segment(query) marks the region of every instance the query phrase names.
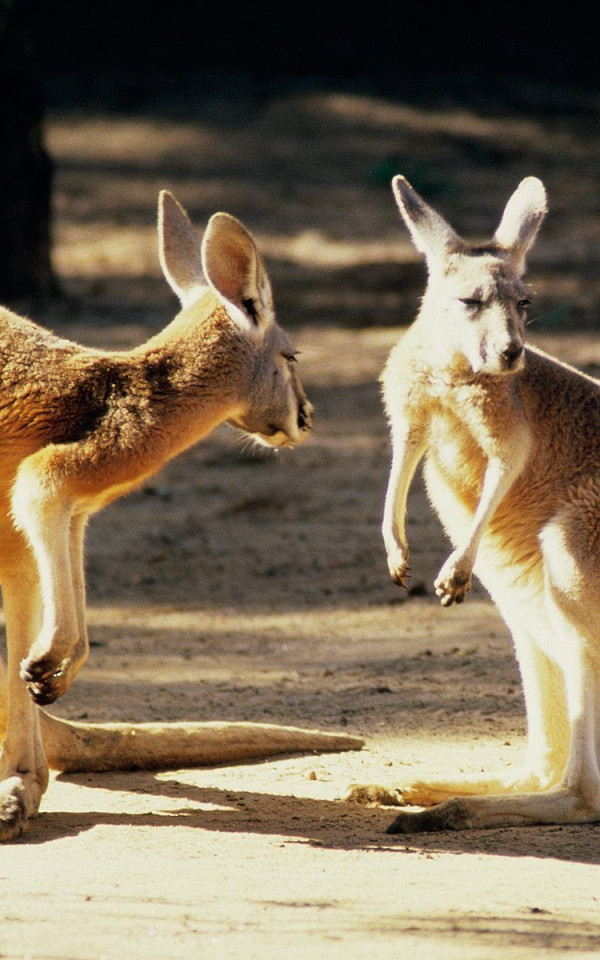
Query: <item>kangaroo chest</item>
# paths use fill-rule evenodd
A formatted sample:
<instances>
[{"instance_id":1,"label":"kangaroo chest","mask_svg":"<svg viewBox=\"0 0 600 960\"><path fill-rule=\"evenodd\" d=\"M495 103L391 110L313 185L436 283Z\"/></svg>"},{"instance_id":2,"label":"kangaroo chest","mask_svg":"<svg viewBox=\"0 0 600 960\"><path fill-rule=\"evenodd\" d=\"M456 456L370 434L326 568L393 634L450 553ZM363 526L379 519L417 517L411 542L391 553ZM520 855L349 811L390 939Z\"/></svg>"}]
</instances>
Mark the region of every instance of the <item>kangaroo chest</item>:
<instances>
[{"instance_id":1,"label":"kangaroo chest","mask_svg":"<svg viewBox=\"0 0 600 960\"><path fill-rule=\"evenodd\" d=\"M537 533L552 508L541 512L534 491L530 491L531 473L529 467L531 435L528 420L516 394L489 398L483 393L466 394L460 405L444 405L433 411L430 419L424 473L429 497L450 539L456 544L462 541L481 496L484 477L491 458L501 459L510 469L511 463L517 471L514 482L493 515L478 553L497 558L499 549L505 558L510 553L512 563L529 562L538 551ZM515 504L523 506L534 523L523 525L520 519L522 512Z\"/></svg>"},{"instance_id":2,"label":"kangaroo chest","mask_svg":"<svg viewBox=\"0 0 600 960\"><path fill-rule=\"evenodd\" d=\"M485 399L478 393L466 393L461 397L456 397L460 402L451 405L440 403L432 405L429 421L426 460L426 477L431 485L435 484L436 489L447 491L462 501L467 509L473 510L479 496L489 452L489 431L485 425Z\"/></svg>"},{"instance_id":3,"label":"kangaroo chest","mask_svg":"<svg viewBox=\"0 0 600 960\"><path fill-rule=\"evenodd\" d=\"M463 428L446 417L436 416L431 421L429 443L424 464L424 476L429 497L449 535L455 540L474 512L481 489L485 467L485 460L473 437Z\"/></svg>"},{"instance_id":4,"label":"kangaroo chest","mask_svg":"<svg viewBox=\"0 0 600 960\"><path fill-rule=\"evenodd\" d=\"M486 385L471 384L454 388L430 407L425 465L425 476L429 497L453 541L461 539L480 498L485 472L491 458L517 456L522 452L521 434L528 432L518 399L510 389L496 382L493 393ZM506 441L506 434L512 430L516 431L514 451Z\"/></svg>"}]
</instances>

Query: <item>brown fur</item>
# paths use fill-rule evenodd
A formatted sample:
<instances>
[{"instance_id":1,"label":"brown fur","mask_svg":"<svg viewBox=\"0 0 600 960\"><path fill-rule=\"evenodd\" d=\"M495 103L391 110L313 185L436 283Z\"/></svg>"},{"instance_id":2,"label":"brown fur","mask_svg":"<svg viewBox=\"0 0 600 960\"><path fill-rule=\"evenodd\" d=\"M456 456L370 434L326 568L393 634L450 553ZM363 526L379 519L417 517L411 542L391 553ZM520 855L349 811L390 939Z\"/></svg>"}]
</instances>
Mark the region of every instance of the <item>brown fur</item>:
<instances>
[{"instance_id":1,"label":"brown fur","mask_svg":"<svg viewBox=\"0 0 600 960\"><path fill-rule=\"evenodd\" d=\"M294 346L275 320L268 276L251 235L235 218L221 212L211 217L201 245L185 213L169 193L161 193L159 212L160 253L164 274L184 307L168 327L140 347L124 352L102 352L59 339L28 320L3 309L0 314L0 572L7 629L7 702L0 696L0 721L6 730L0 763L0 840L18 836L35 813L48 781L48 764L63 770L93 770L212 763L298 750L348 749L362 742L340 735L260 724L73 724L53 718L35 706L52 702L67 690L88 656L82 545L87 517L127 492L225 420L271 447L294 446L306 437L312 425L312 409L296 372Z\"/></svg>"}]
</instances>

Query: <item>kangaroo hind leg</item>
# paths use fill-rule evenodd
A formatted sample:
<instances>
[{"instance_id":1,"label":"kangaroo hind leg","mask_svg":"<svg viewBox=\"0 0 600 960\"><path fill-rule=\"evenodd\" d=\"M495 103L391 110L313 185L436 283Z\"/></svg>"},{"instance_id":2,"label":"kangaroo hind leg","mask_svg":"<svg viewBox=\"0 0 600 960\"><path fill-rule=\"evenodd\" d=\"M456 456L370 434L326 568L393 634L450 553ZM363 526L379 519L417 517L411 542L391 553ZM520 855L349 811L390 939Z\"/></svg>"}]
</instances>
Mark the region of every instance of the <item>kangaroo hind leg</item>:
<instances>
[{"instance_id":1,"label":"kangaroo hind leg","mask_svg":"<svg viewBox=\"0 0 600 960\"><path fill-rule=\"evenodd\" d=\"M544 558L546 605L559 642L552 654L562 668L567 702L570 739L562 781L579 799L584 808L600 811L600 587L598 580L598 568L600 564L600 548L597 541L597 531L600 503L596 503L589 490L585 490L580 503L573 497L574 503L544 529L541 536Z\"/></svg>"},{"instance_id":2,"label":"kangaroo hind leg","mask_svg":"<svg viewBox=\"0 0 600 960\"><path fill-rule=\"evenodd\" d=\"M453 829L581 823L600 821L600 779L597 760L598 735L600 731L598 708L600 701L600 674L592 669L589 659L581 648L573 649L578 639L572 630L569 637L561 636L571 648L570 675L564 677L569 726L568 758L559 781L546 789L504 794L494 793L482 796L455 797L421 812L403 811L388 828L389 833L404 833Z\"/></svg>"},{"instance_id":3,"label":"kangaroo hind leg","mask_svg":"<svg viewBox=\"0 0 600 960\"><path fill-rule=\"evenodd\" d=\"M456 799L529 793L548 789L560 781L568 755L569 741L566 697L562 670L539 648L538 634L549 635L553 629L546 613L543 595L532 595L530 590L511 585L510 589L495 592L494 597L512 633L520 665L527 712L527 745L524 761L516 766L490 771L482 775L439 779L418 780L391 787L376 784L366 785L354 784L346 791L345 799L358 803L429 807ZM417 820L405 820L413 829L417 829ZM497 571L494 578L497 586L500 576ZM407 819L415 815L407 812Z\"/></svg>"},{"instance_id":4,"label":"kangaroo hind leg","mask_svg":"<svg viewBox=\"0 0 600 960\"><path fill-rule=\"evenodd\" d=\"M31 699L20 677L20 664L40 626L41 612L39 585L35 564L29 550L24 546L20 558L12 555L13 569L10 575L3 575L2 586L3 602L7 627L7 677L0 663L0 680L3 688L1 694L3 701L0 711L4 737L0 757L0 841L9 841L18 838L26 828L29 819L37 814L40 801L48 783L48 768L42 743L38 720L38 711Z\"/></svg>"},{"instance_id":5,"label":"kangaroo hind leg","mask_svg":"<svg viewBox=\"0 0 600 960\"><path fill-rule=\"evenodd\" d=\"M543 824L564 824L600 821L600 651L598 641L598 624L600 617L600 593L597 584L595 551L579 529L579 536L573 536L574 527L564 515L547 526L541 536L544 585L539 604L529 609L532 621L529 647L523 635L515 636L523 677L528 717L528 739L527 762L533 787L522 792L450 799L422 813L402 812L390 826L390 832ZM518 607L519 589L513 585L514 599L513 610Z\"/></svg>"}]
</instances>

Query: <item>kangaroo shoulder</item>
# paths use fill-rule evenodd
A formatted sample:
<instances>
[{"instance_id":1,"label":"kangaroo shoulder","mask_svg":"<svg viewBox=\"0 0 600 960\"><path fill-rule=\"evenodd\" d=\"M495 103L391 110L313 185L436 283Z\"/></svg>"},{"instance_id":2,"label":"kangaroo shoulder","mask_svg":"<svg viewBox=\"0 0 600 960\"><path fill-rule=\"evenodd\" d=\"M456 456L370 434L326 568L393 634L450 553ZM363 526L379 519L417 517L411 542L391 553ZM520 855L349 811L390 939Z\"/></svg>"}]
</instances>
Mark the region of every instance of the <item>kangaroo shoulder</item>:
<instances>
[{"instance_id":1,"label":"kangaroo shoulder","mask_svg":"<svg viewBox=\"0 0 600 960\"><path fill-rule=\"evenodd\" d=\"M415 334L415 326L406 331L392 349L385 364L381 377L381 381L385 399L391 403L408 402L423 404L426 400L427 395L431 393L431 379L429 373L426 348Z\"/></svg>"},{"instance_id":2,"label":"kangaroo shoulder","mask_svg":"<svg viewBox=\"0 0 600 960\"><path fill-rule=\"evenodd\" d=\"M524 400L543 409L547 416L558 418L567 415L571 417L579 414L590 420L600 419L600 380L593 377L535 347L528 346L525 373L522 392Z\"/></svg>"}]
</instances>

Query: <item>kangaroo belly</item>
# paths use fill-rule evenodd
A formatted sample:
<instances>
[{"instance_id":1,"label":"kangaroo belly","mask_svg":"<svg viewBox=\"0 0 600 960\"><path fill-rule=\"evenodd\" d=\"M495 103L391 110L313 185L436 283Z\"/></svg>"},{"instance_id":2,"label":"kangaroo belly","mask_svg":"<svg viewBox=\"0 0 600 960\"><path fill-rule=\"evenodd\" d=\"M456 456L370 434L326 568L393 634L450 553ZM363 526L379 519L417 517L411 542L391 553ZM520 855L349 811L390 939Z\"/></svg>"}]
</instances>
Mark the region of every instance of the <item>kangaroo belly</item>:
<instances>
[{"instance_id":1,"label":"kangaroo belly","mask_svg":"<svg viewBox=\"0 0 600 960\"><path fill-rule=\"evenodd\" d=\"M492 596L499 578L509 584L528 585L536 590L540 588L542 580L542 556L540 540L541 525L534 509L523 512L519 507L521 491L514 489L499 507L483 536L477 553L474 572ZM426 458L424 474L428 496L452 544L457 547L462 543L473 517L481 491L485 464L481 455L465 463L457 446L445 445Z\"/></svg>"},{"instance_id":2,"label":"kangaroo belly","mask_svg":"<svg viewBox=\"0 0 600 960\"><path fill-rule=\"evenodd\" d=\"M424 475L428 496L451 542L456 546L473 516L477 501L477 493L468 487L466 483L458 481L456 474L452 474L449 463L441 461L439 457L427 456L424 467Z\"/></svg>"},{"instance_id":3,"label":"kangaroo belly","mask_svg":"<svg viewBox=\"0 0 600 960\"><path fill-rule=\"evenodd\" d=\"M424 474L428 495L450 539L456 544L464 533L466 525L470 522L480 496L486 464L480 449L468 431L463 429L459 423L445 416L432 419L430 430L430 440L424 466Z\"/></svg>"}]
</instances>

